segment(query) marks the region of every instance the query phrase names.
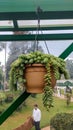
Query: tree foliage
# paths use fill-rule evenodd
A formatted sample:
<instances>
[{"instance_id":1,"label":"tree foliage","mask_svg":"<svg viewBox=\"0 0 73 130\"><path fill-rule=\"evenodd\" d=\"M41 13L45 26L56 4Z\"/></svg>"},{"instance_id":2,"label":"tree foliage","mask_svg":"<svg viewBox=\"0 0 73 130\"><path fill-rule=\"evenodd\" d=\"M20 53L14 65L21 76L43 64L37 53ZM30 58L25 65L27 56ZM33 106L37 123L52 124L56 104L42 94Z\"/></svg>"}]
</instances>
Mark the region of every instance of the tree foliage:
<instances>
[{"instance_id":1,"label":"tree foliage","mask_svg":"<svg viewBox=\"0 0 73 130\"><path fill-rule=\"evenodd\" d=\"M3 77L3 72L1 66L0 68L0 81L2 81Z\"/></svg>"}]
</instances>

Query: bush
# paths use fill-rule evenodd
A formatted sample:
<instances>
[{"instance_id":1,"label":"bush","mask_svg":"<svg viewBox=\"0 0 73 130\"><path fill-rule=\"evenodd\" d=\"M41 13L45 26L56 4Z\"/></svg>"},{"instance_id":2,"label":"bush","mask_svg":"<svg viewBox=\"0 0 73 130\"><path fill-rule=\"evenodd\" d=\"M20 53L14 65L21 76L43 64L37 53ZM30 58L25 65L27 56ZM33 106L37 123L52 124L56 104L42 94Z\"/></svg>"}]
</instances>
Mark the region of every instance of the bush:
<instances>
[{"instance_id":1,"label":"bush","mask_svg":"<svg viewBox=\"0 0 73 130\"><path fill-rule=\"evenodd\" d=\"M73 113L57 113L50 121L50 129L53 130L73 130Z\"/></svg>"}]
</instances>

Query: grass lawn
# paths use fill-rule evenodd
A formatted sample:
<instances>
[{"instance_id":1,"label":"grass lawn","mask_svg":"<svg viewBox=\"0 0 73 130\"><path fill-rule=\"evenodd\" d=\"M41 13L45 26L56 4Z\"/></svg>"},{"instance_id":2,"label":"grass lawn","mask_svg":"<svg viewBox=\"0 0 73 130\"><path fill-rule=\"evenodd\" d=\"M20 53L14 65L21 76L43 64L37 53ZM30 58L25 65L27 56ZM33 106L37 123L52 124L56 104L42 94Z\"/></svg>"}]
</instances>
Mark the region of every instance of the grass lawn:
<instances>
[{"instance_id":1,"label":"grass lawn","mask_svg":"<svg viewBox=\"0 0 73 130\"><path fill-rule=\"evenodd\" d=\"M73 103L70 103L70 106L67 107L66 102L65 100L54 97L54 107L50 109L49 113L48 111L45 111L47 110L43 107L42 100L42 94L37 94L36 98L32 98L31 95L26 101L26 107L24 107L23 106L22 111L18 112L14 112L0 127L0 130L12 130L17 127L24 123L27 119L27 117L32 115L32 112L33 106L36 102L38 104L40 109L41 109L42 113L41 128L49 125L49 124L51 117L55 115L56 113L61 112L73 112ZM31 129L34 130L34 128Z\"/></svg>"}]
</instances>

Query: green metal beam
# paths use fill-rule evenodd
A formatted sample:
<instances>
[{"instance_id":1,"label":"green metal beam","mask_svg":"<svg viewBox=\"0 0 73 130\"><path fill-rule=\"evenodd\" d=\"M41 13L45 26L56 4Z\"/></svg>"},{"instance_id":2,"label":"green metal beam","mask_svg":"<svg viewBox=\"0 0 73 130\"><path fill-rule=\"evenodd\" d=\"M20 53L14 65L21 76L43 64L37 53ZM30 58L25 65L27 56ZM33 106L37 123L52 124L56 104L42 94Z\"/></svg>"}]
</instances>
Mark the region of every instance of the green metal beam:
<instances>
[{"instance_id":1,"label":"green metal beam","mask_svg":"<svg viewBox=\"0 0 73 130\"><path fill-rule=\"evenodd\" d=\"M7 107L9 108L5 110L0 116L0 125L12 114L23 101L30 95L30 93L24 92L13 102L14 103L10 105L12 106Z\"/></svg>"},{"instance_id":2,"label":"green metal beam","mask_svg":"<svg viewBox=\"0 0 73 130\"><path fill-rule=\"evenodd\" d=\"M36 31L37 29L37 27L24 27L20 28L15 26L14 28L12 27L13 28L9 27L2 27L1 26L0 31ZM73 30L73 26L51 26L53 27L46 26L42 26L44 27L40 27L39 30L39 31L44 30L49 30L47 31L52 30Z\"/></svg>"},{"instance_id":3,"label":"green metal beam","mask_svg":"<svg viewBox=\"0 0 73 130\"><path fill-rule=\"evenodd\" d=\"M64 59L73 51L73 42L69 47L68 45L68 49L67 47L62 54L61 53L59 57L60 57Z\"/></svg>"},{"instance_id":4,"label":"green metal beam","mask_svg":"<svg viewBox=\"0 0 73 130\"><path fill-rule=\"evenodd\" d=\"M38 18L36 12L37 11L33 12L0 12L0 20L37 20ZM49 19L73 19L73 11L44 11L40 13L39 14L39 18L42 19L48 20Z\"/></svg>"},{"instance_id":5,"label":"green metal beam","mask_svg":"<svg viewBox=\"0 0 73 130\"><path fill-rule=\"evenodd\" d=\"M69 40L73 39L73 33L65 33L63 34L40 34L37 36L37 40L41 41L46 40ZM22 35L0 35L0 41L34 41L35 40L36 34L29 34L25 35L26 34Z\"/></svg>"}]
</instances>

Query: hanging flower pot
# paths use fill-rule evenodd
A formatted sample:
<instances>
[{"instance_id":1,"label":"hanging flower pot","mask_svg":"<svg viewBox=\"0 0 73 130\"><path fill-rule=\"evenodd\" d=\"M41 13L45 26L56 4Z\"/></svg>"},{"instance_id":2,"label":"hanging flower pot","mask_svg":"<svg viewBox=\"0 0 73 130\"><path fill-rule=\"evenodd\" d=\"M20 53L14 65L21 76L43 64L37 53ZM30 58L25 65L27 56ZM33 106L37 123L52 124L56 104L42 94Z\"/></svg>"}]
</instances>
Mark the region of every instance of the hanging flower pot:
<instances>
[{"instance_id":1,"label":"hanging flower pot","mask_svg":"<svg viewBox=\"0 0 73 130\"><path fill-rule=\"evenodd\" d=\"M34 93L39 93L43 92L44 94L43 100L45 102L43 103L45 107L46 106L51 107L52 101L53 89L51 89L55 86L57 78L58 79L60 79L62 73L63 75L64 73L65 78L68 78L68 74L66 70L65 63L66 62L62 59L49 54L44 54L38 51L36 52L32 52L29 54L23 54L19 56L19 57L16 61L12 63L10 73L10 86L14 87L12 86L18 82L18 83L22 83L24 87L25 87L27 92Z\"/></svg>"},{"instance_id":2,"label":"hanging flower pot","mask_svg":"<svg viewBox=\"0 0 73 130\"><path fill-rule=\"evenodd\" d=\"M27 92L34 93L42 93L44 90L45 85L45 81L44 77L47 72L47 71L44 65L42 64L29 64L31 65L26 65L26 66L24 74L24 78L26 79L26 83L25 84ZM54 87L56 83L56 81L54 76L53 71L51 71L51 75L52 77L51 82L51 86Z\"/></svg>"},{"instance_id":3,"label":"hanging flower pot","mask_svg":"<svg viewBox=\"0 0 73 130\"><path fill-rule=\"evenodd\" d=\"M26 80L26 83L25 84L27 92L34 93L42 93L45 85L44 77L46 73L46 70L44 65L40 64L29 64L31 65L26 65L25 72L24 71L24 76Z\"/></svg>"}]
</instances>

